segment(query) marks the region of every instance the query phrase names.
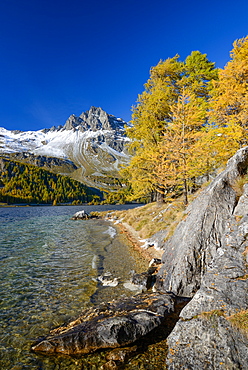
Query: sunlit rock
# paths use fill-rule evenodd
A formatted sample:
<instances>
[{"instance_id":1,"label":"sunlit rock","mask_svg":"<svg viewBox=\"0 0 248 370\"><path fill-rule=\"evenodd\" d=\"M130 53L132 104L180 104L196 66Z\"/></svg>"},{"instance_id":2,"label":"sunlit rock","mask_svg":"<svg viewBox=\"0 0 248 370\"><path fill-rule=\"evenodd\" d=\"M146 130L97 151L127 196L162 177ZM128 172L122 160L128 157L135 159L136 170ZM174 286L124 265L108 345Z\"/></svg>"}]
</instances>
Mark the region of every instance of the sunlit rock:
<instances>
[{"instance_id":1,"label":"sunlit rock","mask_svg":"<svg viewBox=\"0 0 248 370\"><path fill-rule=\"evenodd\" d=\"M118 301L114 301L97 306L83 311L80 317L76 320L63 327L53 330L48 337L31 348L35 351L50 353L60 353L74 355L82 354L91 352L105 348L114 348L124 346L132 343L144 336L162 323L165 317L174 311L175 296L169 294L151 293L147 293L131 297L122 298Z\"/></svg>"},{"instance_id":2,"label":"sunlit rock","mask_svg":"<svg viewBox=\"0 0 248 370\"><path fill-rule=\"evenodd\" d=\"M72 217L72 220L77 220L81 219L82 220L89 219L90 217L90 215L84 210L80 211L79 211L75 213Z\"/></svg>"}]
</instances>

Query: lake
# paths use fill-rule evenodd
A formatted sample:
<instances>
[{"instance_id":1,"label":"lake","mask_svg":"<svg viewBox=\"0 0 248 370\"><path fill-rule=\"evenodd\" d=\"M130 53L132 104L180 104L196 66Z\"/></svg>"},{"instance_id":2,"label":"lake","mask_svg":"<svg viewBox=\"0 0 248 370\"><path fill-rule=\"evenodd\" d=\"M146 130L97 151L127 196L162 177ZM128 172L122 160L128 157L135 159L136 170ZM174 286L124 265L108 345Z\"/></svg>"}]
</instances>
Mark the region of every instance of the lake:
<instances>
[{"instance_id":1,"label":"lake","mask_svg":"<svg viewBox=\"0 0 248 370\"><path fill-rule=\"evenodd\" d=\"M132 293L124 288L123 283L131 277L132 271L138 269L137 260L130 252L130 248L121 235L117 234L115 228L110 222L95 219L74 221L69 218L78 211L84 209L88 212L116 209L127 209L138 205L122 205L120 206L64 206L14 207L0 208L0 270L1 274L0 289L0 369L5 370L22 370L26 369L43 370L64 370L99 369L103 357L102 353L81 358L74 358L67 356L48 356L32 353L30 349L32 344L39 338L47 335L50 329L58 326L79 315L82 309L98 303L104 300L108 301L123 294L129 295ZM119 277L119 285L115 287L103 287L96 278L104 272L109 272L115 277Z\"/></svg>"}]
</instances>

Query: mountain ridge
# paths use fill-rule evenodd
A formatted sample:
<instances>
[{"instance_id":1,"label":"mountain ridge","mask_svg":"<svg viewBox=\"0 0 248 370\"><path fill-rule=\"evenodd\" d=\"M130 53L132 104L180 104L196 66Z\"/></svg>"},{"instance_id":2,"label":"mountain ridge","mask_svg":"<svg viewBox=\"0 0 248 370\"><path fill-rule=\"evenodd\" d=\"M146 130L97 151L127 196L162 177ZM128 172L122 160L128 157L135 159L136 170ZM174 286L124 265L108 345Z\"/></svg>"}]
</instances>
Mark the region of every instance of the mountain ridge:
<instances>
[{"instance_id":1,"label":"mountain ridge","mask_svg":"<svg viewBox=\"0 0 248 370\"><path fill-rule=\"evenodd\" d=\"M34 164L40 166L37 161L36 157L41 158L42 166L46 167L47 162L50 162L49 166L49 170L69 176L90 186L108 188L112 178L118 178L118 170L120 165L128 163L129 157L125 148L128 139L125 135L125 126L127 123L123 120L107 113L103 109L92 106L88 111L82 113L79 117L72 115L68 118L64 125L54 126L49 129L44 129L36 131L10 131L0 127L0 156L19 156L20 161ZM72 164L68 173L67 164L64 168L55 167L48 158L58 159Z\"/></svg>"}]
</instances>

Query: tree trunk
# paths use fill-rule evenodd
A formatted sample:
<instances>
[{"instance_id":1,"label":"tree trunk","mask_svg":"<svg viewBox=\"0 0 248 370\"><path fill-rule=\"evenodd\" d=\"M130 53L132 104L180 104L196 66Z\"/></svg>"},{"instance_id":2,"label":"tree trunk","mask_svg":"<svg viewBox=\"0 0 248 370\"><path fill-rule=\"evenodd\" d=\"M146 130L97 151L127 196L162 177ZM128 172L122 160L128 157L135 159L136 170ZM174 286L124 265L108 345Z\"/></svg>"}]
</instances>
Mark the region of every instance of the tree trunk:
<instances>
[{"instance_id":1,"label":"tree trunk","mask_svg":"<svg viewBox=\"0 0 248 370\"><path fill-rule=\"evenodd\" d=\"M163 192L162 189L159 191L155 191L155 193L156 199L155 197L156 202L160 204L163 203L164 203L164 195L165 195L164 193L164 189L163 188Z\"/></svg>"},{"instance_id":2,"label":"tree trunk","mask_svg":"<svg viewBox=\"0 0 248 370\"><path fill-rule=\"evenodd\" d=\"M186 178L182 181L184 181L184 202L185 206L188 205L188 193L187 184L187 180Z\"/></svg>"}]
</instances>

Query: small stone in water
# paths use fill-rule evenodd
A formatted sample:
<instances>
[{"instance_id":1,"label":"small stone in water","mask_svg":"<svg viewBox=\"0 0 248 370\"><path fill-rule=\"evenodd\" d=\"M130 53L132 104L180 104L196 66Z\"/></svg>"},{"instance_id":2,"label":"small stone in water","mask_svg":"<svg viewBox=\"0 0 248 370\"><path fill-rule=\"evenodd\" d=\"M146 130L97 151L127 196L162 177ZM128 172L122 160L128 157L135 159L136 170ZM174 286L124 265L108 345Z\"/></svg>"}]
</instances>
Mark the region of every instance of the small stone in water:
<instances>
[{"instance_id":1,"label":"small stone in water","mask_svg":"<svg viewBox=\"0 0 248 370\"><path fill-rule=\"evenodd\" d=\"M118 369L118 367L116 363L112 360L109 361L103 365L101 366L101 370L113 370Z\"/></svg>"},{"instance_id":2,"label":"small stone in water","mask_svg":"<svg viewBox=\"0 0 248 370\"><path fill-rule=\"evenodd\" d=\"M136 346L131 346L133 347L118 349L120 348L115 349L107 354L106 359L109 360L118 361L123 363L124 362L132 355L137 351L138 347Z\"/></svg>"}]
</instances>

